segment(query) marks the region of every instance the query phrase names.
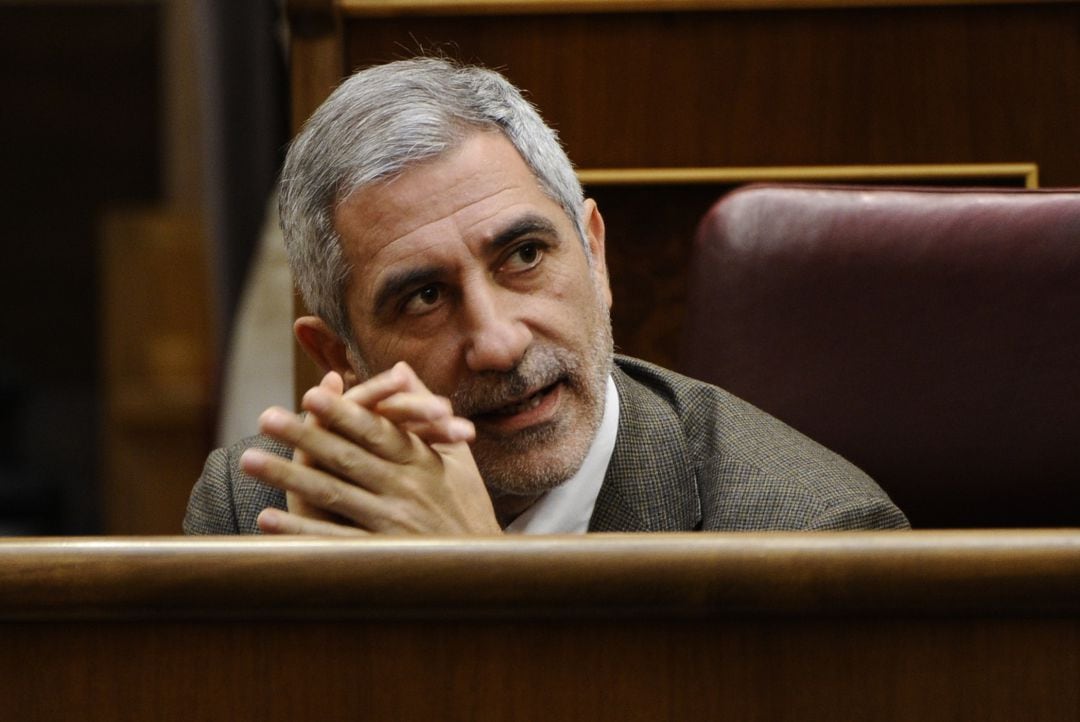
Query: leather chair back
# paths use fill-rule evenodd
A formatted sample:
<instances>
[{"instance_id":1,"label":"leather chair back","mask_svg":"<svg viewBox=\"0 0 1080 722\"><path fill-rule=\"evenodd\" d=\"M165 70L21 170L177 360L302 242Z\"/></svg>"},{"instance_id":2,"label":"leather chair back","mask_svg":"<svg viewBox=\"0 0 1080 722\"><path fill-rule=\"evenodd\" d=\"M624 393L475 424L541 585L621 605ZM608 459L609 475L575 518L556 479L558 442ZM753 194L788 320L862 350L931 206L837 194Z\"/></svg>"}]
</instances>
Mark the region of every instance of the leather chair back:
<instances>
[{"instance_id":1,"label":"leather chair back","mask_svg":"<svg viewBox=\"0 0 1080 722\"><path fill-rule=\"evenodd\" d=\"M1080 192L800 186L750 186L723 197L701 222L692 255L682 371L733 391L854 462L875 478L918 527L1080 526Z\"/></svg>"}]
</instances>

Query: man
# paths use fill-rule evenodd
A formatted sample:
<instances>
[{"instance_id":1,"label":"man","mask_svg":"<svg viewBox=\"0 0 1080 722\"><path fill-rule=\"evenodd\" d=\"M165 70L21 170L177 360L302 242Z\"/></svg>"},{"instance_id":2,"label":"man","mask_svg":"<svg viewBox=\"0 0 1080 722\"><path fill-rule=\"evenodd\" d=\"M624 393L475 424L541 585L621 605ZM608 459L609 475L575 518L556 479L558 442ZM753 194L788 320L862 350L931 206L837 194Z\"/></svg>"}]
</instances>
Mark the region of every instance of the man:
<instances>
[{"instance_id":1,"label":"man","mask_svg":"<svg viewBox=\"0 0 1080 722\"><path fill-rule=\"evenodd\" d=\"M298 343L328 375L302 398L305 417L274 407L260 417L262 435L212 454L191 498L184 528L190 533L457 533L896 528L908 522L871 479L842 459L728 393L634 359L613 356L603 220L594 202L586 199L558 139L516 89L495 72L424 57L371 68L351 77L317 110L290 148L281 179L281 222L294 276L312 314L295 321Z\"/></svg>"}]
</instances>

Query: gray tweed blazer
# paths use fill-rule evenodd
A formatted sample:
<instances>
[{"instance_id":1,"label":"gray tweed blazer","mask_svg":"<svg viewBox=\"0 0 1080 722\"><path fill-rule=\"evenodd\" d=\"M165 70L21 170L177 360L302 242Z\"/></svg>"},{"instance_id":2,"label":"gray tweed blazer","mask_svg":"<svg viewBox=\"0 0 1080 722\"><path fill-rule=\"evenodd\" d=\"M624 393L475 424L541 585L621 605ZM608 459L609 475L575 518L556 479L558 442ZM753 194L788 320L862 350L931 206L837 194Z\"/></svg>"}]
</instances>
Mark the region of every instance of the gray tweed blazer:
<instances>
[{"instance_id":1,"label":"gray tweed blazer","mask_svg":"<svg viewBox=\"0 0 1080 722\"><path fill-rule=\"evenodd\" d=\"M908 527L907 519L868 476L848 462L760 410L722 390L632 358L617 356L613 377L620 396L620 420L615 448L590 521L590 531L670 532L700 530L840 530ZM260 435L211 453L190 498L183 529L190 534L257 533L256 517L265 506L284 508L284 494L239 471L238 458L245 448L256 447L289 457L291 449Z\"/></svg>"}]
</instances>

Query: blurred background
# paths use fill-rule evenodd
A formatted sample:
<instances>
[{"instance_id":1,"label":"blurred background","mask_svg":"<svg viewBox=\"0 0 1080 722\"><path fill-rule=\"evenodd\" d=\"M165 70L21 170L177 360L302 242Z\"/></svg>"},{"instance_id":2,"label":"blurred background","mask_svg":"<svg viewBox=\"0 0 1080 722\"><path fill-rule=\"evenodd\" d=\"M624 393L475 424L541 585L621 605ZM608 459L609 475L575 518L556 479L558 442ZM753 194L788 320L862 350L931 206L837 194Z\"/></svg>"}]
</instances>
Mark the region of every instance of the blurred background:
<instances>
[{"instance_id":1,"label":"blurred background","mask_svg":"<svg viewBox=\"0 0 1080 722\"><path fill-rule=\"evenodd\" d=\"M0 116L0 217L5 218L0 355L0 534L164 533L178 530L187 493L218 430L223 355L251 260L257 253L270 193L287 135L284 26L280 5L273 0L0 1L0 81L4 100Z\"/></svg>"}]
</instances>

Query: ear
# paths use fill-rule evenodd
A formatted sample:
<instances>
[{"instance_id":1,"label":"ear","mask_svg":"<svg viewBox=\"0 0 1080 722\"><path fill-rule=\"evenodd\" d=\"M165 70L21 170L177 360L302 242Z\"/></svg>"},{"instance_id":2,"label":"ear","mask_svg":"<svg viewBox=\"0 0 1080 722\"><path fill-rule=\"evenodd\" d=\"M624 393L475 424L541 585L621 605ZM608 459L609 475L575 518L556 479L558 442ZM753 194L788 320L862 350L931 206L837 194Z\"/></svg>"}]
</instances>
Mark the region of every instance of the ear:
<instances>
[{"instance_id":1,"label":"ear","mask_svg":"<svg viewBox=\"0 0 1080 722\"><path fill-rule=\"evenodd\" d=\"M348 346L319 316L303 316L294 321L294 334L301 347L305 352L323 372L336 371L341 375L348 389L360 381L351 360L351 356Z\"/></svg>"},{"instance_id":2,"label":"ear","mask_svg":"<svg viewBox=\"0 0 1080 722\"><path fill-rule=\"evenodd\" d=\"M593 199L586 199L584 206L586 240L592 254L594 282L602 292L609 311L611 309L613 301L606 264L605 247L605 229L604 222L596 204Z\"/></svg>"}]
</instances>

